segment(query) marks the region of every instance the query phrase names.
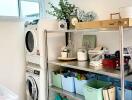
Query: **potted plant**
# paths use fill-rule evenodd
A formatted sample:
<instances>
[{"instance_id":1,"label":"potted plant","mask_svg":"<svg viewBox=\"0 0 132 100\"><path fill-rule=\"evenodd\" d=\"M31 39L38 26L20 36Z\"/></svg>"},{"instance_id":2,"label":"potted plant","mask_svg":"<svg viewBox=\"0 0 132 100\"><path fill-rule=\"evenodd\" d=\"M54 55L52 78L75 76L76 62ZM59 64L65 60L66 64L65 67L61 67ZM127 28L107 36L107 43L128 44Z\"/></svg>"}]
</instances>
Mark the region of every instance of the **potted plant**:
<instances>
[{"instance_id":1,"label":"potted plant","mask_svg":"<svg viewBox=\"0 0 132 100\"><path fill-rule=\"evenodd\" d=\"M58 7L55 6L51 3L49 3L49 4L52 9L51 11L47 11L49 14L54 16L58 18L56 19L60 21L62 20L65 20L67 23L67 27L69 27L70 23L70 17L71 15L75 15L77 10L77 8L74 4L70 4L68 1L69 0L60 0L58 5L60 6Z\"/></svg>"}]
</instances>

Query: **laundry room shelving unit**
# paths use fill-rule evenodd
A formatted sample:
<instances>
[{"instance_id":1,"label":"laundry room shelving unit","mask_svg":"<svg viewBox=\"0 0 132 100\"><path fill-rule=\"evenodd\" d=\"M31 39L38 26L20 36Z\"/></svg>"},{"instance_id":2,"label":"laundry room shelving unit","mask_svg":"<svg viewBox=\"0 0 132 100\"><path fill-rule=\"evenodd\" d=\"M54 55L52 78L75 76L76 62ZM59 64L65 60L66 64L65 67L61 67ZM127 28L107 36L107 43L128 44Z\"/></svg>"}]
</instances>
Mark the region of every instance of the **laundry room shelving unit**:
<instances>
[{"instance_id":1,"label":"laundry room shelving unit","mask_svg":"<svg viewBox=\"0 0 132 100\"><path fill-rule=\"evenodd\" d=\"M128 31L127 30L132 27L132 19L126 18L122 19L110 20L99 21L89 22L81 22L76 25L76 29L74 30L46 30L44 31L45 39L45 46L46 44L45 52L46 56L45 57L46 60L45 65L47 69L47 99L49 95L49 90L52 91L62 94L63 94L72 98L75 100L84 100L84 97L80 95L73 93L68 92L64 90L51 86L49 86L49 64L55 65L59 66L64 67L75 69L77 69L83 71L91 72L95 73L109 76L121 79L121 93L122 93L121 97L122 99L120 100L125 100L124 93L125 89L124 84L125 77L124 64L124 58L125 54L123 53L124 47L124 42L123 44L124 38L124 30ZM53 33L63 33L68 32L72 34L72 33L89 32L97 32L99 31L119 31L120 41L120 71L114 70L107 70L103 69L97 70L92 69L87 60L84 65L84 61L81 65L81 63L80 61L78 65L78 61L70 61L64 62L56 60L54 61L48 61L48 50L47 35ZM103 27L103 30L102 29ZM105 27L105 30L104 29Z\"/></svg>"}]
</instances>

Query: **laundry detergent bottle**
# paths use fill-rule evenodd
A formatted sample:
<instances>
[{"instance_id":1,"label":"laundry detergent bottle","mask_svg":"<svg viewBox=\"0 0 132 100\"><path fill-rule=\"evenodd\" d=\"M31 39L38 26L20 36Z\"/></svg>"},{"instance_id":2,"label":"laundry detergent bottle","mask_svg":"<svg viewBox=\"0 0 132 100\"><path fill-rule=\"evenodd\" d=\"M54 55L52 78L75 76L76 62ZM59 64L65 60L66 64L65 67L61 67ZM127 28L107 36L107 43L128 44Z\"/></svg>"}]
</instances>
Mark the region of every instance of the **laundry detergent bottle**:
<instances>
[{"instance_id":1,"label":"laundry detergent bottle","mask_svg":"<svg viewBox=\"0 0 132 100\"><path fill-rule=\"evenodd\" d=\"M62 98L58 93L55 98L55 100L62 100Z\"/></svg>"}]
</instances>

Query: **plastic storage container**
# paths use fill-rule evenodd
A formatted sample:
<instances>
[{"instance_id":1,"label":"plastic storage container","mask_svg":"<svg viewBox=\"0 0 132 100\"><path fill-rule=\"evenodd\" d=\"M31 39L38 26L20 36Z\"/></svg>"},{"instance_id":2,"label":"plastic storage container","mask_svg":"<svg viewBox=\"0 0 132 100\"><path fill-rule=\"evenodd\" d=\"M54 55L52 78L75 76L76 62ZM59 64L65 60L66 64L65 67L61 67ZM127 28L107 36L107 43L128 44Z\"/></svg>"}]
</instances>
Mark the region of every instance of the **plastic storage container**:
<instances>
[{"instance_id":1,"label":"plastic storage container","mask_svg":"<svg viewBox=\"0 0 132 100\"><path fill-rule=\"evenodd\" d=\"M101 81L110 82L110 78L108 76L102 75L97 75L97 79Z\"/></svg>"},{"instance_id":2,"label":"plastic storage container","mask_svg":"<svg viewBox=\"0 0 132 100\"><path fill-rule=\"evenodd\" d=\"M1 85L0 86L0 100L19 100L18 96L14 93L8 89Z\"/></svg>"},{"instance_id":3,"label":"plastic storage container","mask_svg":"<svg viewBox=\"0 0 132 100\"><path fill-rule=\"evenodd\" d=\"M61 74L55 74L55 72L53 72L52 75L52 82L53 86L55 86L59 88L62 88L62 83Z\"/></svg>"},{"instance_id":4,"label":"plastic storage container","mask_svg":"<svg viewBox=\"0 0 132 100\"><path fill-rule=\"evenodd\" d=\"M97 80L98 76L97 78L97 74L91 73L87 73L86 77L87 77L88 80Z\"/></svg>"},{"instance_id":5,"label":"plastic storage container","mask_svg":"<svg viewBox=\"0 0 132 100\"><path fill-rule=\"evenodd\" d=\"M110 82L115 86L120 87L121 86L121 82L120 79L110 77Z\"/></svg>"},{"instance_id":6,"label":"plastic storage container","mask_svg":"<svg viewBox=\"0 0 132 100\"><path fill-rule=\"evenodd\" d=\"M131 88L132 90L132 82L130 81L125 81L125 87L127 88Z\"/></svg>"},{"instance_id":7,"label":"plastic storage container","mask_svg":"<svg viewBox=\"0 0 132 100\"><path fill-rule=\"evenodd\" d=\"M74 78L75 77L65 77L62 75L61 74L62 80L62 86L64 90L71 92L75 92Z\"/></svg>"},{"instance_id":8,"label":"plastic storage container","mask_svg":"<svg viewBox=\"0 0 132 100\"><path fill-rule=\"evenodd\" d=\"M104 87L111 85L109 83L97 80L94 80L92 81L87 84L85 84L84 88L84 92L85 100L103 100L103 93L102 92Z\"/></svg>"},{"instance_id":9,"label":"plastic storage container","mask_svg":"<svg viewBox=\"0 0 132 100\"><path fill-rule=\"evenodd\" d=\"M83 91L82 87L87 83L87 80L79 80L76 78L74 78L75 84L75 90L77 94L83 95Z\"/></svg>"},{"instance_id":10,"label":"plastic storage container","mask_svg":"<svg viewBox=\"0 0 132 100\"><path fill-rule=\"evenodd\" d=\"M125 89L125 100L132 100L132 90ZM121 88L119 87L117 87L117 100L121 100Z\"/></svg>"}]
</instances>

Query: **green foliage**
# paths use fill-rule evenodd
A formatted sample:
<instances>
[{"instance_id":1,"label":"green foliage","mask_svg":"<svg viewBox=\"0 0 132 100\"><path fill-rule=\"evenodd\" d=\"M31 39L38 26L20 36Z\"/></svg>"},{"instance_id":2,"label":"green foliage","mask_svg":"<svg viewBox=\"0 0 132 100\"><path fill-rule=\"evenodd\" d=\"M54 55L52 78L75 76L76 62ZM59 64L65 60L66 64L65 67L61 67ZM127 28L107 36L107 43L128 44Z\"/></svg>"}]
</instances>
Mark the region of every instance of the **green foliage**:
<instances>
[{"instance_id":1,"label":"green foliage","mask_svg":"<svg viewBox=\"0 0 132 100\"><path fill-rule=\"evenodd\" d=\"M71 4L67 1L69 0L60 0L58 6L59 4L59 8L58 8L51 3L49 3L49 4L52 9L52 11L46 11L51 15L56 16L58 20L64 20L62 19L66 20L64 19L70 19L70 17L71 15L77 13L75 12L77 8L74 4Z\"/></svg>"},{"instance_id":2,"label":"green foliage","mask_svg":"<svg viewBox=\"0 0 132 100\"><path fill-rule=\"evenodd\" d=\"M84 10L78 9L78 11L77 15L79 20L84 22L87 21L92 21L96 19L97 18L97 14L96 13L92 11L86 12Z\"/></svg>"}]
</instances>

